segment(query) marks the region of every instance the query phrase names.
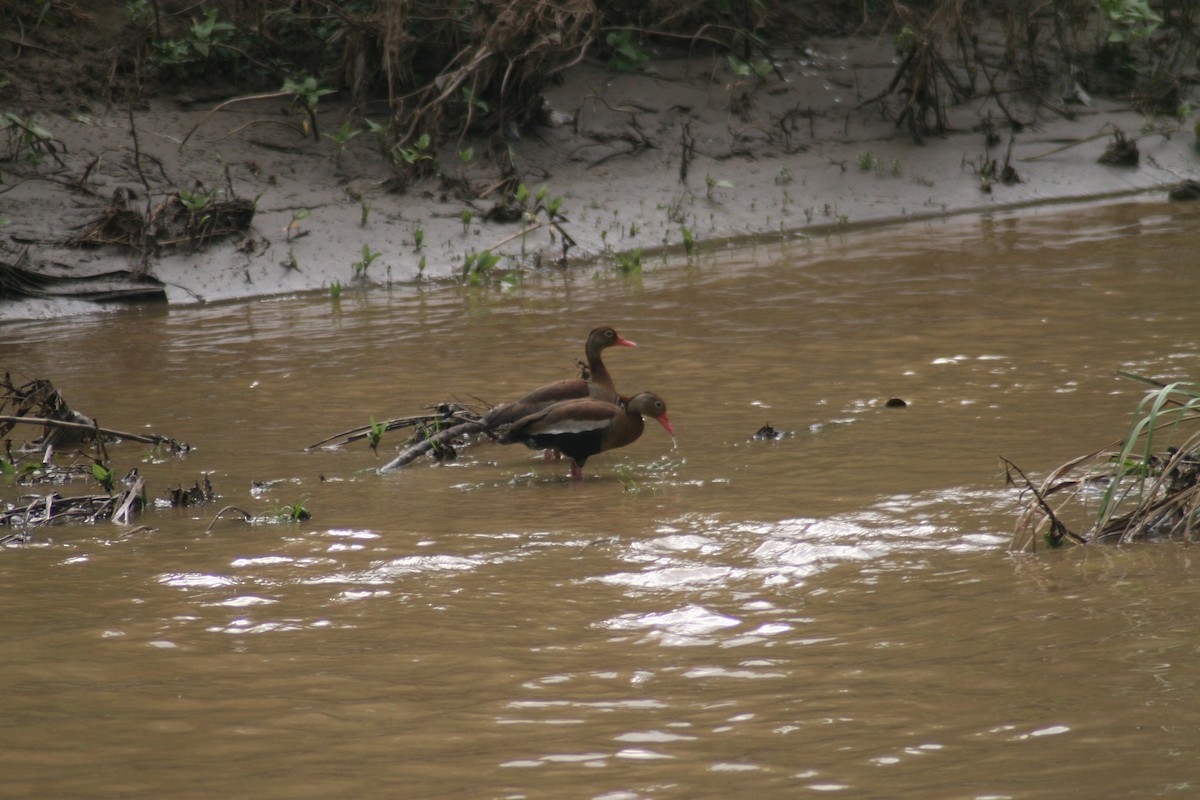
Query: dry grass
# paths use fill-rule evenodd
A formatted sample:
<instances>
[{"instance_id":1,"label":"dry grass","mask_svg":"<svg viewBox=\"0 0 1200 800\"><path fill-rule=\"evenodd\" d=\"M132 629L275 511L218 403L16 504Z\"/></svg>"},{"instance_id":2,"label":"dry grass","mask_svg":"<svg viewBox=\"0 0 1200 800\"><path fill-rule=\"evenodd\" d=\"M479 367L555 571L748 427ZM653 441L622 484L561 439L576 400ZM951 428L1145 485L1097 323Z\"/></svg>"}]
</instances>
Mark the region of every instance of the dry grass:
<instances>
[{"instance_id":1,"label":"dry grass","mask_svg":"<svg viewBox=\"0 0 1200 800\"><path fill-rule=\"evenodd\" d=\"M1016 466L1007 461L1010 481L1024 485L1021 509L1011 546L1016 551L1033 551L1042 543L1054 548L1064 544L1121 543L1162 539L1193 543L1200 534L1200 390L1192 383L1163 384L1129 375L1124 376L1157 386L1139 404L1129 431L1124 439L1058 466L1035 487Z\"/></svg>"}]
</instances>

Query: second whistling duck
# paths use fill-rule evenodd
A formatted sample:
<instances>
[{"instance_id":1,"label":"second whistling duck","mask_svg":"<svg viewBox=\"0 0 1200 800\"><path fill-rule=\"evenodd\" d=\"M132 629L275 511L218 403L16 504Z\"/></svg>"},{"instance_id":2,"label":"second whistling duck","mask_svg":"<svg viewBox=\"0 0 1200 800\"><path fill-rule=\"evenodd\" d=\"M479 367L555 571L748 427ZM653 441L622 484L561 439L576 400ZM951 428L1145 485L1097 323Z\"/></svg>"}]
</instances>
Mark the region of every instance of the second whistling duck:
<instances>
[{"instance_id":1,"label":"second whistling duck","mask_svg":"<svg viewBox=\"0 0 1200 800\"><path fill-rule=\"evenodd\" d=\"M512 423L502 430L499 441L506 444L521 442L532 448L545 448L557 450L571 458L571 478L582 481L582 467L590 456L630 444L640 437L644 429L643 416L654 417L673 437L675 432L668 418L665 402L652 392L643 392L631 398L623 405L588 399L579 399L557 403Z\"/></svg>"},{"instance_id":2,"label":"second whistling duck","mask_svg":"<svg viewBox=\"0 0 1200 800\"><path fill-rule=\"evenodd\" d=\"M591 330L586 342L585 351L590 379L583 378L560 380L540 387L511 403L495 407L486 414L482 421L487 428L493 428L514 422L544 409L553 404L575 399L592 399L612 404L619 400L613 380L602 360L602 350L613 346L636 347L636 343L623 338L611 327L603 326Z\"/></svg>"}]
</instances>

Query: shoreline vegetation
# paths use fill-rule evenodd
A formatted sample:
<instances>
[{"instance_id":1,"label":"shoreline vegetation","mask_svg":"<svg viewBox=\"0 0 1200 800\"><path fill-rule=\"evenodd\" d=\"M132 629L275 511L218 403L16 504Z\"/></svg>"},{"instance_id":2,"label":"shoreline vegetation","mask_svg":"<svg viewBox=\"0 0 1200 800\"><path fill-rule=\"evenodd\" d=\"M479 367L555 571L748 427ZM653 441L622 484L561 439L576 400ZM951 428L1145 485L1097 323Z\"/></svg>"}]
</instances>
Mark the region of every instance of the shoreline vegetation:
<instances>
[{"instance_id":1,"label":"shoreline vegetation","mask_svg":"<svg viewBox=\"0 0 1200 800\"><path fill-rule=\"evenodd\" d=\"M1147 193L1184 182L1197 173L1195 93L1200 7L1185 0L1014 0L1003 7L965 0L834 2L656 2L650 6L573 0L446 5L432 2L224 2L0 0L0 318L85 314L113 301L191 303L317 290L331 293L413 281L518 282L524 270L581 266L637 273L652 253L696 251L744 236L814 236L866 224Z\"/></svg>"}]
</instances>

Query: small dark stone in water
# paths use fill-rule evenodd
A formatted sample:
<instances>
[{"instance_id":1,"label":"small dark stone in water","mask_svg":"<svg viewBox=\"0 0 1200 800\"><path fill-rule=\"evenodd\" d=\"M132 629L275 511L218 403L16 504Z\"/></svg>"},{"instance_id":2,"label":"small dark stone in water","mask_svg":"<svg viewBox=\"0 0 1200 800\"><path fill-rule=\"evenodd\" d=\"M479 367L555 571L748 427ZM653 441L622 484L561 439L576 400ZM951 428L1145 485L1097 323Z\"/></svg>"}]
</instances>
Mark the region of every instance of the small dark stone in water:
<instances>
[{"instance_id":1,"label":"small dark stone in water","mask_svg":"<svg viewBox=\"0 0 1200 800\"><path fill-rule=\"evenodd\" d=\"M1168 199L1172 201L1188 201L1200 199L1200 181L1188 179L1172 187L1168 194Z\"/></svg>"},{"instance_id":2,"label":"small dark stone in water","mask_svg":"<svg viewBox=\"0 0 1200 800\"><path fill-rule=\"evenodd\" d=\"M893 397L886 401L885 407L890 408L903 408L908 406L908 403L902 399Z\"/></svg>"}]
</instances>

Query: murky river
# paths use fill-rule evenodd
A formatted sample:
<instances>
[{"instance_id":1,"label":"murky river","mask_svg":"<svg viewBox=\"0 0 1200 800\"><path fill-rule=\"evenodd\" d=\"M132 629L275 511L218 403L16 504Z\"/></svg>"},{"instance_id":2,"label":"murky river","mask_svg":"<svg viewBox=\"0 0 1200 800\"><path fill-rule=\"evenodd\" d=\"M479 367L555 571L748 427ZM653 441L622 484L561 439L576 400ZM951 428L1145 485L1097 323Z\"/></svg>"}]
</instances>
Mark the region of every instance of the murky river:
<instances>
[{"instance_id":1,"label":"murky river","mask_svg":"<svg viewBox=\"0 0 1200 800\"><path fill-rule=\"evenodd\" d=\"M639 276L587 269L529 275L518 287L408 287L207 307L144 310L0 327L0 367L54 381L72 404L111 429L162 432L195 446L182 460L128 442L109 449L119 472L138 465L156 495L210 473L219 501L197 509L147 511L136 534L110 524L48 528L0 552L0 665L0 796L74 798L686 798L777 797L932 798L1193 797L1200 787L1199 567L1186 547L1147 546L1007 554L1016 503L997 463L1002 454L1035 474L1119 437L1141 392L1115 370L1172 378L1200 377L1199 209L1139 203L926 223L649 263ZM667 399L678 442L654 425L633 446L589 460L583 484L523 447L476 446L447 468L420 461L398 474L376 475L399 441L305 453L304 446L338 431L454 398L499 402L572 372L588 328L607 322L640 345L605 354L621 391L654 390ZM210 521L224 504L259 513L301 502L314 517L299 525ZM772 443L751 438L765 422L792 435ZM12 501L24 490L4 482L0 495Z\"/></svg>"}]
</instances>

